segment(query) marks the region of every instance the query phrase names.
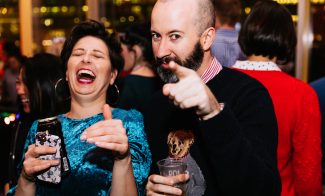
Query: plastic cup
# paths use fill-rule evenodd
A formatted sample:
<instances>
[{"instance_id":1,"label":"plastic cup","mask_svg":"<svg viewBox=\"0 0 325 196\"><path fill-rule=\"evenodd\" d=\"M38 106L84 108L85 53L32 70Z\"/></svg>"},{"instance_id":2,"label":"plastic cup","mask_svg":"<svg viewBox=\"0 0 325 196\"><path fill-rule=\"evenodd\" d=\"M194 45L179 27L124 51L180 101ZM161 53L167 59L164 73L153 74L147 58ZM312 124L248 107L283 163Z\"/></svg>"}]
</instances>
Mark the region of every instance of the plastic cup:
<instances>
[{"instance_id":1,"label":"plastic cup","mask_svg":"<svg viewBox=\"0 0 325 196\"><path fill-rule=\"evenodd\" d=\"M160 173L160 175L165 176L175 176L180 174L184 174L186 173L187 165L186 163L178 160L168 159L163 159L157 162L157 163ZM183 192L184 194L186 191L186 183L179 183L175 185L176 188L180 188Z\"/></svg>"}]
</instances>

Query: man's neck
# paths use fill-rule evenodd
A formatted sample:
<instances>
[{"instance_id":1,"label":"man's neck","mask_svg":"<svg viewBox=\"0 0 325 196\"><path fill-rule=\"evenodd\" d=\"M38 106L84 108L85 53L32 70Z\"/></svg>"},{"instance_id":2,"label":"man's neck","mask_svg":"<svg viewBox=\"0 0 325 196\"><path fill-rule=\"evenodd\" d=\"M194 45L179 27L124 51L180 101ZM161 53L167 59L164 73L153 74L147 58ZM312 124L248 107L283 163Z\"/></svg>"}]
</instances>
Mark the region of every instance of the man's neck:
<instances>
[{"instance_id":1,"label":"man's neck","mask_svg":"<svg viewBox=\"0 0 325 196\"><path fill-rule=\"evenodd\" d=\"M210 53L210 49L209 51L206 51L203 58L200 68L196 71L200 77L201 76L203 75L203 74L211 64L213 59L213 57Z\"/></svg>"}]
</instances>

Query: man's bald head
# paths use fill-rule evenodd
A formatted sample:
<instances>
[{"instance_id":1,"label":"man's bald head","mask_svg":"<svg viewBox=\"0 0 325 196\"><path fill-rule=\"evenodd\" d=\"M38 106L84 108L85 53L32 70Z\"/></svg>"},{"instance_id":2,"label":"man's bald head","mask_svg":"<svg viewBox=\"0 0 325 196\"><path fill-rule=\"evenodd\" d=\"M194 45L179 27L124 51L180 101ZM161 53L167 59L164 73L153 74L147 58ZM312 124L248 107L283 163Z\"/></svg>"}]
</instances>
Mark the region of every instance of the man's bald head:
<instances>
[{"instance_id":1,"label":"man's bald head","mask_svg":"<svg viewBox=\"0 0 325 196\"><path fill-rule=\"evenodd\" d=\"M196 19L195 24L198 28L199 32L201 33L206 29L210 27L214 27L215 23L215 12L213 4L211 1L212 0L193 0L196 1L198 4L198 14L196 15Z\"/></svg>"},{"instance_id":2,"label":"man's bald head","mask_svg":"<svg viewBox=\"0 0 325 196\"><path fill-rule=\"evenodd\" d=\"M188 14L183 16L186 17L192 16L190 19L194 20L193 21L194 26L197 27L197 30L199 34L203 33L206 29L210 27L214 27L215 19L215 12L213 4L211 0L157 0L157 1L154 8L154 10L157 5L158 4L163 3L161 4L170 3L175 3L175 5L180 6L178 9L189 9ZM173 12L173 10L165 10L163 11L169 12Z\"/></svg>"}]
</instances>

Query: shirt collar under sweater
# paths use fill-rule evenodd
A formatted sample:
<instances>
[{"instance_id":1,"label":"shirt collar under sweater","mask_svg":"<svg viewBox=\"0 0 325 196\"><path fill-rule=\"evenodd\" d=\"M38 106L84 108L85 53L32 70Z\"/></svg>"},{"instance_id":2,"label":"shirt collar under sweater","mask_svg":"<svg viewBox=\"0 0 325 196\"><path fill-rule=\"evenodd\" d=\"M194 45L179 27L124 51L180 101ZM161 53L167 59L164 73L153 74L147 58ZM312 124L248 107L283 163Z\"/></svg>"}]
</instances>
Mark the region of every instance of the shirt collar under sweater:
<instances>
[{"instance_id":1,"label":"shirt collar under sweater","mask_svg":"<svg viewBox=\"0 0 325 196\"><path fill-rule=\"evenodd\" d=\"M249 70L266 71L281 71L281 70L276 64L271 61L236 61L235 65L233 66L232 67L232 68L236 68L245 70Z\"/></svg>"},{"instance_id":2,"label":"shirt collar under sweater","mask_svg":"<svg viewBox=\"0 0 325 196\"><path fill-rule=\"evenodd\" d=\"M213 58L213 59L210 65L204 72L201 77L202 80L206 83L207 83L212 79L222 70L222 66L221 65L216 58Z\"/></svg>"}]
</instances>

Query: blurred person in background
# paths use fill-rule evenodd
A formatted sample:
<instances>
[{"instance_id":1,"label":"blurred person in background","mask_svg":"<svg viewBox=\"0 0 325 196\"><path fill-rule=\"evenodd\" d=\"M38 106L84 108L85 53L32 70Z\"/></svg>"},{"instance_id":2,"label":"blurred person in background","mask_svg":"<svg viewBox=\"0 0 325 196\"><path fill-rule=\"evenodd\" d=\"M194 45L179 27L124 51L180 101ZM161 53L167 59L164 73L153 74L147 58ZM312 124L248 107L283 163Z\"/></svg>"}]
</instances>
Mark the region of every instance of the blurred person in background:
<instances>
[{"instance_id":1,"label":"blurred person in background","mask_svg":"<svg viewBox=\"0 0 325 196\"><path fill-rule=\"evenodd\" d=\"M21 195L120 195L144 195L144 184L147 178L151 161L151 155L144 130L142 114L135 110L124 110L117 108L111 108L106 102L110 86L114 85L117 76L123 65L123 61L120 44L116 38L108 34L103 24L92 20L80 23L73 28L71 33L65 42L61 54L64 76L60 83L64 86L68 85L71 98L68 112L60 114L58 118L62 125L62 131L70 165L70 173L62 177L61 181L57 186L41 182L35 179L38 174L47 171L50 167L60 165L60 160L42 160L38 159L40 155L48 155L56 152L56 148L45 146L35 146L35 137L38 121L34 122L27 136L23 167L16 187L10 190L10 194Z\"/></svg>"},{"instance_id":2,"label":"blurred person in background","mask_svg":"<svg viewBox=\"0 0 325 196\"><path fill-rule=\"evenodd\" d=\"M1 41L0 64L0 110L1 112L5 112L5 116L11 113L16 113L18 110L18 103L17 96L15 88L15 82L18 75L19 69L23 60L20 54L20 50L14 43L3 40ZM0 162L0 191L2 194L4 185L7 181L8 172L7 163L7 159L9 152L10 140L9 140L13 127L13 123L2 122L1 127L1 135L0 142L2 146L0 150L0 155L5 161ZM8 61L9 55L10 57L10 61Z\"/></svg>"},{"instance_id":3,"label":"blurred person in background","mask_svg":"<svg viewBox=\"0 0 325 196\"><path fill-rule=\"evenodd\" d=\"M125 77L120 79L120 94L118 98L117 106L124 109L129 109L133 108L141 111L142 106L150 99L153 93L162 88L162 82L155 72L152 68L152 63L154 59L152 50L151 41L151 34L150 29L148 25L140 24L136 24L128 27L120 36L120 40L122 44L122 55L124 59L124 70L130 73Z\"/></svg>"},{"instance_id":4,"label":"blurred person in background","mask_svg":"<svg viewBox=\"0 0 325 196\"><path fill-rule=\"evenodd\" d=\"M1 48L0 57L1 60L4 64L5 67L8 59L8 56L13 56L11 55L19 54L19 55L21 54L20 49L19 47L15 45L16 44L12 42L8 42L4 40L2 40L0 50Z\"/></svg>"},{"instance_id":5,"label":"blurred person in background","mask_svg":"<svg viewBox=\"0 0 325 196\"><path fill-rule=\"evenodd\" d=\"M4 71L4 66L6 58L4 49L3 48L5 41L4 39L0 39L0 86L1 84L3 79ZM1 92L0 95L1 97ZM1 85L0 87L1 89Z\"/></svg>"},{"instance_id":6,"label":"blurred person in background","mask_svg":"<svg viewBox=\"0 0 325 196\"><path fill-rule=\"evenodd\" d=\"M8 65L7 64L8 56L19 55L20 55L20 51L19 47L17 47L14 43L5 41L6 40L1 40L0 45L0 82L2 82L4 74L4 71Z\"/></svg>"},{"instance_id":7,"label":"blurred person in background","mask_svg":"<svg viewBox=\"0 0 325 196\"><path fill-rule=\"evenodd\" d=\"M17 96L16 87L16 80L19 74L19 71L23 63L24 57L19 54L21 53L15 53L11 54L8 54L7 59L5 71L3 81L3 91L2 98L0 104L8 108L7 111L13 112L17 112L18 108Z\"/></svg>"},{"instance_id":8,"label":"blurred person in background","mask_svg":"<svg viewBox=\"0 0 325 196\"><path fill-rule=\"evenodd\" d=\"M282 184L281 196L294 196L298 195L311 196L319 196L322 194L321 149L320 126L320 112L319 103L315 91L307 84L281 71L275 62L280 61L285 63L291 61L294 55L296 44L296 34L294 25L289 11L283 6L274 1L261 1L256 3L241 29L239 36L239 43L243 51L247 57L247 61L237 61L233 68L239 70L260 81L268 90L271 96L275 109L278 125L278 135L277 162Z\"/></svg>"},{"instance_id":9,"label":"blurred person in background","mask_svg":"<svg viewBox=\"0 0 325 196\"><path fill-rule=\"evenodd\" d=\"M323 181L323 185L325 185L325 177L324 179L325 173L325 155L324 157L325 149L325 77L323 77L319 79L310 83L310 84L316 92L318 96L319 101L321 110L321 117L322 115L321 122L322 126L321 131L322 151L323 155L322 162L322 167Z\"/></svg>"},{"instance_id":10,"label":"blurred person in background","mask_svg":"<svg viewBox=\"0 0 325 196\"><path fill-rule=\"evenodd\" d=\"M216 14L215 26L216 30L216 35L211 50L213 56L215 56L222 66L230 67L238 60L244 60L246 57L242 52L238 43L238 29L236 29L236 25L239 24L241 13L241 4L240 0L213 0L215 10Z\"/></svg>"},{"instance_id":11,"label":"blurred person in background","mask_svg":"<svg viewBox=\"0 0 325 196\"><path fill-rule=\"evenodd\" d=\"M130 43L126 44L125 42L126 33L122 31L121 31L116 34L116 35L120 41L122 50L121 54L124 60L124 64L120 74L118 79L117 77L117 82L120 83L119 86L122 86L121 79L125 78L128 74L129 75L136 62L135 52L132 47L133 46L133 42L131 45Z\"/></svg>"},{"instance_id":12,"label":"blurred person in background","mask_svg":"<svg viewBox=\"0 0 325 196\"><path fill-rule=\"evenodd\" d=\"M0 103L0 111L10 114L11 113L18 113L18 98L16 90L16 80L18 76L20 67L23 63L24 59L19 53L12 54L11 52L7 57L6 67L2 84L0 86L2 86L2 92ZM1 136L0 142L3 146L0 151L0 156L7 160L9 152L10 141L10 137L11 133L14 128L12 123L5 123L1 128L1 132L2 138ZM8 170L8 162L3 160L0 164L0 177L1 181L0 186L2 187L7 182Z\"/></svg>"},{"instance_id":13,"label":"blurred person in background","mask_svg":"<svg viewBox=\"0 0 325 196\"><path fill-rule=\"evenodd\" d=\"M30 58L27 58L24 62L20 70L19 75L16 81L16 89L20 102L19 120L16 122L11 134L10 151L8 173L8 182L5 188L5 192L14 187L17 183L22 165L19 165L22 160L24 151L24 145L26 141L27 134L32 124L32 122L41 117L46 113L58 114L68 110L64 107L67 95L65 95L61 92L57 92L53 86L59 79L63 77L61 62L59 57L46 53L39 53Z\"/></svg>"}]
</instances>

